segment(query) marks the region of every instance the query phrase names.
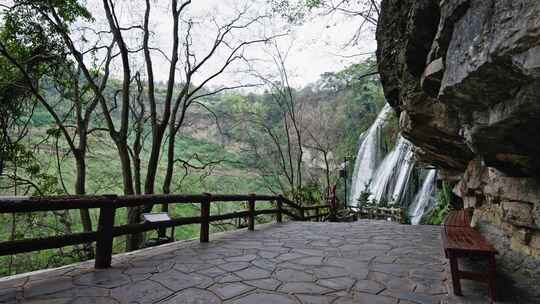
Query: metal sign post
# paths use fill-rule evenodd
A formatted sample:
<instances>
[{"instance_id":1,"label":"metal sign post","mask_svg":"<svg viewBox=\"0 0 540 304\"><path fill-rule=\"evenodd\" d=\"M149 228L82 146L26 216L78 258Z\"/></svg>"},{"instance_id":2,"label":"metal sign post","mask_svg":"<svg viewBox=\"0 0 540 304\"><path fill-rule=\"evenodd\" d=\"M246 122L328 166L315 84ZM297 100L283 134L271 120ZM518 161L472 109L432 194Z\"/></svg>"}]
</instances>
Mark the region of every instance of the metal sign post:
<instances>
[{"instance_id":1,"label":"metal sign post","mask_svg":"<svg viewBox=\"0 0 540 304\"><path fill-rule=\"evenodd\" d=\"M347 207L348 205L348 191L347 186L348 174L347 170L348 158L346 155L344 158L344 161L341 166L340 173L340 177L343 178L344 182L345 200L344 207Z\"/></svg>"},{"instance_id":2,"label":"metal sign post","mask_svg":"<svg viewBox=\"0 0 540 304\"><path fill-rule=\"evenodd\" d=\"M158 212L154 213L146 213L142 214L142 217L145 222L155 223L158 222L170 221L172 219L171 218L168 213L164 212ZM159 237L159 235L157 239L148 240L147 242L147 246L154 246L174 241L174 226L172 226L171 229L171 234L170 238L164 237Z\"/></svg>"}]
</instances>

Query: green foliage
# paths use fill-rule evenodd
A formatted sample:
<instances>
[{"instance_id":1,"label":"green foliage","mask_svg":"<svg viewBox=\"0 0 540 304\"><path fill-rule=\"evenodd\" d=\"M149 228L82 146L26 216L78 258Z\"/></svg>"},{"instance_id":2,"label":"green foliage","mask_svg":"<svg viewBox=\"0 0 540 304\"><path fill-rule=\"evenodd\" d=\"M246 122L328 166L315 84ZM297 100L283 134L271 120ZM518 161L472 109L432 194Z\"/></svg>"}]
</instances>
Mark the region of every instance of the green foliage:
<instances>
[{"instance_id":1,"label":"green foliage","mask_svg":"<svg viewBox=\"0 0 540 304\"><path fill-rule=\"evenodd\" d=\"M38 155L26 146L20 143L19 143L13 145L3 156L5 161L13 164L14 168L23 171L23 172L18 173L19 177L13 177L16 179L21 179L20 183L29 187L30 194L39 195L47 195L64 194L64 191L60 187L58 178L54 173L49 175L47 168L43 168Z\"/></svg>"},{"instance_id":2,"label":"green foliage","mask_svg":"<svg viewBox=\"0 0 540 304\"><path fill-rule=\"evenodd\" d=\"M411 218L407 211L405 210L403 210L402 215L402 224L405 224L410 225L411 223Z\"/></svg>"},{"instance_id":3,"label":"green foliage","mask_svg":"<svg viewBox=\"0 0 540 304\"><path fill-rule=\"evenodd\" d=\"M406 208L396 205L393 201L370 199L371 194L368 187L370 185L366 185L365 190L362 191L358 199L359 215L360 217L374 219L382 219L386 220L389 219L398 221L402 224L411 224L411 219L407 212Z\"/></svg>"},{"instance_id":4,"label":"green foliage","mask_svg":"<svg viewBox=\"0 0 540 304\"><path fill-rule=\"evenodd\" d=\"M395 203L394 202L395 198L393 198L390 201L385 199L377 200L373 198L370 198L372 194L369 188L371 181L370 182L366 184L364 188L360 194L357 200L358 204L358 206L369 207L380 207L384 208L391 207L395 207Z\"/></svg>"},{"instance_id":5,"label":"green foliage","mask_svg":"<svg viewBox=\"0 0 540 304\"><path fill-rule=\"evenodd\" d=\"M352 65L345 69L337 73L327 73L322 78L323 83L322 86L333 92L336 99L343 100L344 104L343 109L339 109L341 114L338 119L338 129L345 130L337 148L338 157L342 158L346 156L356 155L358 137L371 126L377 115L385 103L384 94L377 77L371 77L361 78L359 77L371 71L375 63L372 58L362 63Z\"/></svg>"},{"instance_id":6,"label":"green foliage","mask_svg":"<svg viewBox=\"0 0 540 304\"><path fill-rule=\"evenodd\" d=\"M193 158L195 154L197 157L194 163L198 165L202 165L204 161L223 161L234 167L242 168L243 164L240 156L227 150L224 146L206 140L193 138L188 136L180 136L177 141L179 142L175 146L176 154L181 158L186 159Z\"/></svg>"},{"instance_id":7,"label":"green foliage","mask_svg":"<svg viewBox=\"0 0 540 304\"><path fill-rule=\"evenodd\" d=\"M293 24L298 24L302 23L309 13L314 9L318 7L322 4L323 0L267 0L272 8L274 13L284 18L289 22Z\"/></svg>"},{"instance_id":8,"label":"green foliage","mask_svg":"<svg viewBox=\"0 0 540 304\"><path fill-rule=\"evenodd\" d=\"M46 126L52 125L54 122L53 118L50 115L47 111L40 106L36 106L36 109L32 114L30 118L31 119L31 123L33 127Z\"/></svg>"},{"instance_id":9,"label":"green foliage","mask_svg":"<svg viewBox=\"0 0 540 304\"><path fill-rule=\"evenodd\" d=\"M440 225L443 221L447 214L450 209L451 203L451 198L452 190L448 183L444 182L442 184L442 188L438 191L437 196L437 203L436 207L427 213L423 218L421 224L436 225Z\"/></svg>"},{"instance_id":10,"label":"green foliage","mask_svg":"<svg viewBox=\"0 0 540 304\"><path fill-rule=\"evenodd\" d=\"M56 0L52 1L26 0L15 0L9 5L2 5L2 19L0 25L0 175L4 171L11 149L17 149L16 144L25 134L28 118L32 116L36 101L30 97L40 88L38 84L46 74L51 75L55 74L68 62L67 49L59 32L59 27L68 32L70 25L79 19L91 20L91 16L84 3L74 0ZM49 21L55 13L59 16L59 24L52 25Z\"/></svg>"},{"instance_id":11,"label":"green foliage","mask_svg":"<svg viewBox=\"0 0 540 304\"><path fill-rule=\"evenodd\" d=\"M386 208L393 207L396 205L391 201L389 201L385 199L377 200L373 199L369 200L368 198L362 206L369 207L375 207ZM359 202L360 200L363 197L359 197Z\"/></svg>"},{"instance_id":12,"label":"green foliage","mask_svg":"<svg viewBox=\"0 0 540 304\"><path fill-rule=\"evenodd\" d=\"M369 186L371 182L371 180L367 183L362 191L359 196L357 200L358 204L358 206L364 206L369 205L371 204L370 199L371 193L369 189Z\"/></svg>"},{"instance_id":13,"label":"green foliage","mask_svg":"<svg viewBox=\"0 0 540 304\"><path fill-rule=\"evenodd\" d=\"M4 11L2 27L0 31L0 39L3 45L3 49L23 65L25 70L31 77L31 81L36 81L45 73L53 73L67 61L68 49L64 43L61 31L69 32L69 25L78 20L91 20L91 15L84 5L75 0L57 0L53 1L25 0L15 0L12 6ZM60 20L55 20L55 24L51 23L52 15L57 15Z\"/></svg>"},{"instance_id":14,"label":"green foliage","mask_svg":"<svg viewBox=\"0 0 540 304\"><path fill-rule=\"evenodd\" d=\"M293 98L302 108L301 115L309 121L310 117L320 117L323 121L319 129L310 130L311 134L317 134L330 153L330 166L334 167L346 157L354 164L359 135L369 128L385 103L384 95L378 77L374 75L366 77L362 77L372 72L375 65L374 58L364 62L352 65L341 71L322 74L320 80L299 90L292 90ZM259 168L266 181L271 184L273 191L282 191L280 185L288 185L289 181L276 168L280 162L280 152L271 147L280 144L283 151L287 152L286 137L283 130L283 114L277 102L272 99L272 92L268 91L261 94L250 94L244 97L236 93L227 93L209 102L220 115L234 117L239 123L224 123L222 127L226 136L234 142L241 142L253 148L241 151L241 158L248 167ZM384 133L389 146L397 133L397 120ZM326 181L319 171L319 184L326 188ZM332 170L330 178L331 182L337 180L336 173ZM343 187L339 187L337 192L344 201ZM304 141L309 140L308 134L304 134ZM270 131L274 137L268 135ZM317 127L317 123L311 123Z\"/></svg>"},{"instance_id":15,"label":"green foliage","mask_svg":"<svg viewBox=\"0 0 540 304\"><path fill-rule=\"evenodd\" d=\"M305 185L296 191L290 191L285 193L285 196L288 197L294 201L299 202L302 206L317 205L322 203L324 198L324 194L321 190L323 187L317 183L312 182Z\"/></svg>"},{"instance_id":16,"label":"green foliage","mask_svg":"<svg viewBox=\"0 0 540 304\"><path fill-rule=\"evenodd\" d=\"M0 173L2 173L2 169L6 160L10 158L10 150L14 149L19 136L23 136L25 122L23 118L28 109L32 107L32 101L27 100L30 94L22 74L13 66L5 56L0 56ZM2 32L0 32L0 39L2 39ZM12 56L19 57L18 53Z\"/></svg>"}]
</instances>

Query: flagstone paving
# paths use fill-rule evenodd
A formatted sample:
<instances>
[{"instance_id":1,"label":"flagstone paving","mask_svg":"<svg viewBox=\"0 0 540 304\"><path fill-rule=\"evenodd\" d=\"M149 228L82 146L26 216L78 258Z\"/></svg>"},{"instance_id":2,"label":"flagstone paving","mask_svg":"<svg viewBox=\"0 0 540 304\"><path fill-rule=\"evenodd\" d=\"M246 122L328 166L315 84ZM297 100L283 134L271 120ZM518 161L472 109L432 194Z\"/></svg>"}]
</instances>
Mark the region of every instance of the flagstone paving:
<instances>
[{"instance_id":1,"label":"flagstone paving","mask_svg":"<svg viewBox=\"0 0 540 304\"><path fill-rule=\"evenodd\" d=\"M446 262L441 256L439 227L402 225L381 221L362 220L354 223L317 223L295 222L258 226L255 232L241 230L212 236L210 243L202 244L196 241L178 242L113 257L113 267L106 270L94 270L91 261L0 280L0 303L104 304L108 303L227 304L325 304L364 303L368 304L447 303L488 303L484 296L457 298L447 294Z\"/></svg>"}]
</instances>

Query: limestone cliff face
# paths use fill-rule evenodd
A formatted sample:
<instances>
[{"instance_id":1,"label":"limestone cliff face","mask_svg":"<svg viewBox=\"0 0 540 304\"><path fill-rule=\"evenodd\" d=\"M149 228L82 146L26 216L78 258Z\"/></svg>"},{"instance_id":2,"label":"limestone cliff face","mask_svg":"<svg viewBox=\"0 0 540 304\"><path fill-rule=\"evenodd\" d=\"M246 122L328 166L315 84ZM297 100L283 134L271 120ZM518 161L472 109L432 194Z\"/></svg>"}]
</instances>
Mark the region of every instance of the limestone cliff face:
<instances>
[{"instance_id":1,"label":"limestone cliff face","mask_svg":"<svg viewBox=\"0 0 540 304\"><path fill-rule=\"evenodd\" d=\"M475 207L474 221L487 236L493 239L501 251L502 263L511 268L519 264L531 266L534 279L540 281L540 0L383 0L381 15L377 32L379 70L387 99L399 115L402 133L418 147L417 154L420 160L436 165L444 171L443 176L458 182L454 190L464 201L466 207Z\"/></svg>"}]
</instances>

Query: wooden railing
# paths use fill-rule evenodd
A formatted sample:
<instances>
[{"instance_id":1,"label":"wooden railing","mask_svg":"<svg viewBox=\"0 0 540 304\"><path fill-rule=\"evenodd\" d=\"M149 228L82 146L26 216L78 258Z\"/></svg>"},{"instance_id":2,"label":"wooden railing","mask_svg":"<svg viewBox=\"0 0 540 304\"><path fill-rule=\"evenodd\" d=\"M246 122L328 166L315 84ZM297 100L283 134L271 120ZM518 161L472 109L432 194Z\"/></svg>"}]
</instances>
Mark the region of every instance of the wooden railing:
<instances>
[{"instance_id":1,"label":"wooden railing","mask_svg":"<svg viewBox=\"0 0 540 304\"><path fill-rule=\"evenodd\" d=\"M314 219L321 220L329 214L329 205L303 207L298 205L282 196L252 194L248 195L220 195L202 194L196 195L170 194L168 195L135 195L119 196L113 195L91 196L22 197L0 197L0 213L21 213L88 208L93 209L99 209L99 219L96 231L76 233L50 237L0 242L0 256L88 243L96 242L95 268L107 268L111 266L111 262L114 237L171 227L193 224L200 224L200 242L209 242L210 223L216 221L239 218L248 218L248 230L254 230L256 215L275 214L277 222L283 222L283 214L295 220L304 221ZM192 217L173 218L169 220L157 222L147 222L115 226L115 213L118 208L142 206L152 204L192 204L200 204L200 216ZM226 203L228 202L248 202L248 210L216 215L211 215L209 206L213 203ZM270 209L256 210L256 203L261 201L275 202L276 208ZM313 209L316 215L308 215ZM326 209L326 213L320 213Z\"/></svg>"},{"instance_id":2,"label":"wooden railing","mask_svg":"<svg viewBox=\"0 0 540 304\"><path fill-rule=\"evenodd\" d=\"M330 215L330 205L318 205L316 206L300 207L301 213L301 220L308 221L312 220L321 221L323 220Z\"/></svg>"},{"instance_id":3,"label":"wooden railing","mask_svg":"<svg viewBox=\"0 0 540 304\"><path fill-rule=\"evenodd\" d=\"M357 213L360 218L367 219L387 220L389 219L396 222L400 223L404 223L405 219L405 209L398 207L389 207L367 206L362 206L360 207L352 207Z\"/></svg>"}]
</instances>

